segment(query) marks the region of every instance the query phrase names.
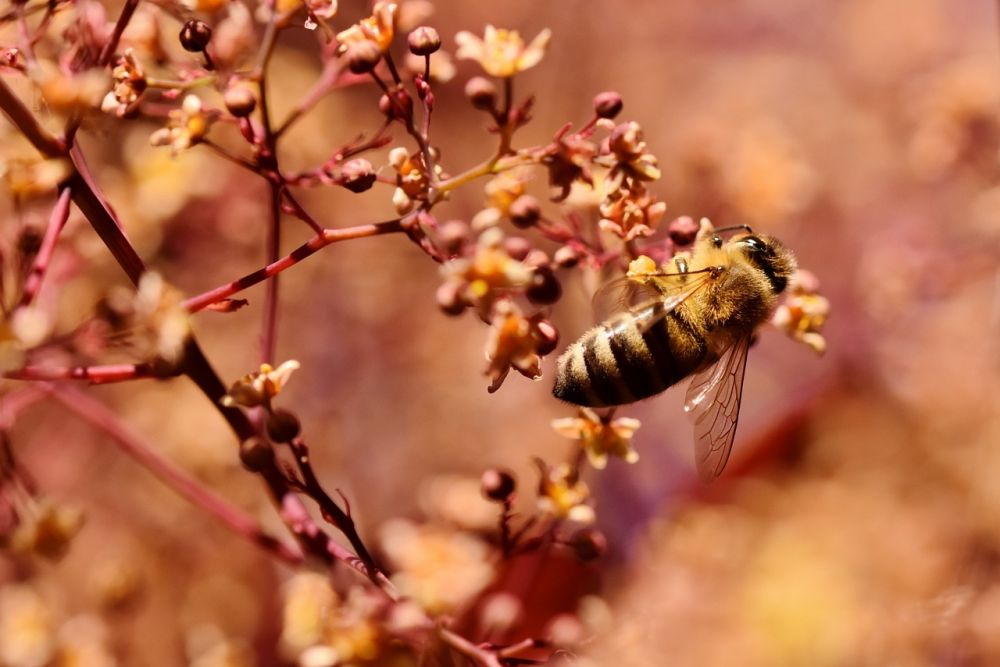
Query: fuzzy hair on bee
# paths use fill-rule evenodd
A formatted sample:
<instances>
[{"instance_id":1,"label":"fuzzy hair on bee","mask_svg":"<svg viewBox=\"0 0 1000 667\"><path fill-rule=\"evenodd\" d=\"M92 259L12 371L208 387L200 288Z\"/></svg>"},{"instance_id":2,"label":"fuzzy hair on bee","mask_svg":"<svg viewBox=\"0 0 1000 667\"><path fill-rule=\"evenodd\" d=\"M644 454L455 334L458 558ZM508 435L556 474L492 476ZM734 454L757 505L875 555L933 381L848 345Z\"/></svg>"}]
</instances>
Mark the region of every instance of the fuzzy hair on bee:
<instances>
[{"instance_id":1,"label":"fuzzy hair on bee","mask_svg":"<svg viewBox=\"0 0 1000 667\"><path fill-rule=\"evenodd\" d=\"M585 407L610 407L632 403L657 394L689 376L694 376L684 409L694 418L699 453L698 469L707 480L719 475L727 459L735 432L747 353L754 330L767 319L797 266L793 255L774 237L754 234L747 226L726 241L707 219L703 219L691 252L676 255L670 271L659 271L651 261L633 262L628 275L618 284L632 293L633 306L623 309L572 343L558 359L554 395L564 401Z\"/></svg>"}]
</instances>

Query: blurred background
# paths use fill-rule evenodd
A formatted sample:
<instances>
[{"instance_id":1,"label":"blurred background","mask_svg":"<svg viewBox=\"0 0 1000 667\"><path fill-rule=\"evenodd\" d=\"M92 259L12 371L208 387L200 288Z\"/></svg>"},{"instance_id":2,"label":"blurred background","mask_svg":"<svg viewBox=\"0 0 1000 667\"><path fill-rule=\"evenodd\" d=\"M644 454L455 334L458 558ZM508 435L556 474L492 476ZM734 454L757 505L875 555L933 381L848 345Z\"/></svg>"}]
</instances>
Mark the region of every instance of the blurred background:
<instances>
[{"instance_id":1,"label":"blurred background","mask_svg":"<svg viewBox=\"0 0 1000 667\"><path fill-rule=\"evenodd\" d=\"M533 121L515 140L516 147L546 142L565 121L586 122L594 93L616 89L626 101L622 118L639 122L664 174L651 188L668 206L667 216L710 216L718 225L748 223L787 242L832 303L825 358L769 330L750 353L737 445L725 475L708 488L693 475L691 437L678 389L622 412L643 421L634 443L641 460L587 473L609 554L569 576L543 570L535 595L548 614L526 617L520 632L541 635L552 613L584 616L594 637L580 651L593 665L1000 665L1000 203L997 162L1000 143L1000 25L996 4L985 0L772 0L488 3L439 0L430 19L450 52L458 29L480 34L486 23L519 30L528 40L547 26L554 35L544 62L515 79L517 95L537 94ZM324 484L344 491L364 535L375 541L381 524L394 516L421 519L437 510L434 489L500 465L516 472L529 510L537 477L531 457L564 461L576 446L553 432L549 422L572 412L550 396L554 354L537 383L513 375L496 395L487 395L483 355L488 329L473 317L447 318L435 306L439 268L403 238L389 236L332 246L283 275L277 357L303 363L280 400L297 408ZM59 407L42 404L26 412L11 429L13 448L46 495L81 508L87 523L59 563L0 557L0 607L37 604L36 627L67 629L67 619L100 627L123 664L169 665L193 661L205 636L226 638L245 662L204 664L277 664L284 569L192 507ZM268 194L259 179L197 148L176 157L147 145L151 124L93 120L81 136L95 173L148 263L190 295L261 266ZM259 482L243 471L228 428L194 388L180 380L90 389L173 460L277 531L283 530ZM355 135L378 128L377 89L359 85L332 93L285 138L283 159L289 167L315 165ZM476 163L493 151L483 115L471 111L461 89L478 65L458 60L456 78L438 87L432 138L452 172ZM209 357L227 383L256 367L262 286L246 292L250 306L232 314L200 313L194 327ZM68 228L86 262L55 299L63 322L85 318L108 285L125 281L81 218ZM321 71L311 33L293 28L282 38L272 79L278 118L306 91ZM347 226L394 217L389 187L358 196L333 188L308 190L301 200L326 227ZM581 335L593 321L588 289L572 274L552 315L565 344ZM437 211L440 219L469 219L484 205L481 184L472 184ZM366 13L360 3L343 2L333 25L344 27ZM308 238L308 229L288 219L285 251ZM28 629L0 622L0 642Z\"/></svg>"}]
</instances>

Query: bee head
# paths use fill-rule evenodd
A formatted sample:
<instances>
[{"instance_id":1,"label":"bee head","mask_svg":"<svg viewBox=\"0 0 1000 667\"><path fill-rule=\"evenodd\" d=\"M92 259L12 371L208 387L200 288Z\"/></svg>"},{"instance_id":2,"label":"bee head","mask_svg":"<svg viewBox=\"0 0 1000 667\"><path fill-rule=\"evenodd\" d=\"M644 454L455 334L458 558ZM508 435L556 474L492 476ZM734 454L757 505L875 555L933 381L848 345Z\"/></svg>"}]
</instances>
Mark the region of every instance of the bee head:
<instances>
[{"instance_id":1,"label":"bee head","mask_svg":"<svg viewBox=\"0 0 1000 667\"><path fill-rule=\"evenodd\" d=\"M790 251L778 240L770 236L750 234L732 241L742 252L748 261L766 276L776 294L783 292L796 268L796 262Z\"/></svg>"}]
</instances>

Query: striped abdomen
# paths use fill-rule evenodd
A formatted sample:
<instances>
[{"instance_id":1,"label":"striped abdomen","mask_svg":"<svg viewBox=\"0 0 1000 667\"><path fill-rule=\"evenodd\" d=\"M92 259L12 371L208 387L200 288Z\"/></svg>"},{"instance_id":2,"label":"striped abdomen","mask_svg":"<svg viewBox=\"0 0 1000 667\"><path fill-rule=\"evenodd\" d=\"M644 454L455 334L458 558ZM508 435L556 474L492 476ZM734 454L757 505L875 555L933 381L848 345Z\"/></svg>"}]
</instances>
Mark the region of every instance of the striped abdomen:
<instances>
[{"instance_id":1,"label":"striped abdomen","mask_svg":"<svg viewBox=\"0 0 1000 667\"><path fill-rule=\"evenodd\" d=\"M591 330L568 348L558 360L554 393L557 398L582 406L601 407L626 404L657 394L695 371L704 361L706 349L704 340L687 321L680 309L664 314L662 304L654 304L636 313L625 314L610 320Z\"/></svg>"}]
</instances>

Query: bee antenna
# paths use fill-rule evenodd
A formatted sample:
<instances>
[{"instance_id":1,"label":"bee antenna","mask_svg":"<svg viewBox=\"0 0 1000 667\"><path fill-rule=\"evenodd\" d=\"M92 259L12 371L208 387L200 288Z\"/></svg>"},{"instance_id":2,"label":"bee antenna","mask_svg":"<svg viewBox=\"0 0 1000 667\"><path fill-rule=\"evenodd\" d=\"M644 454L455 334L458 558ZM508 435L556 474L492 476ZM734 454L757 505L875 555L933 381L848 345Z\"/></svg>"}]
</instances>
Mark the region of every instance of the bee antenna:
<instances>
[{"instance_id":1,"label":"bee antenna","mask_svg":"<svg viewBox=\"0 0 1000 667\"><path fill-rule=\"evenodd\" d=\"M717 235L721 233L739 230L743 230L749 234L753 234L753 230L749 225L745 224L739 224L716 229L715 231Z\"/></svg>"}]
</instances>

